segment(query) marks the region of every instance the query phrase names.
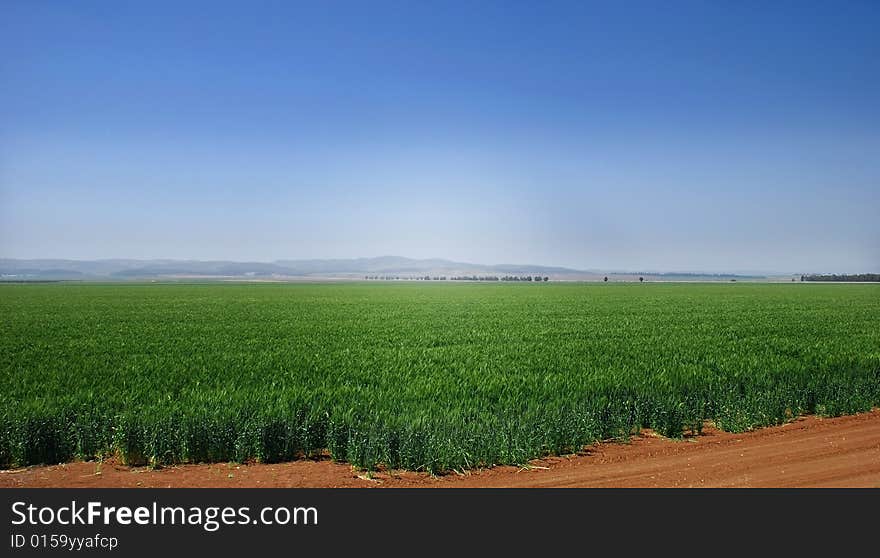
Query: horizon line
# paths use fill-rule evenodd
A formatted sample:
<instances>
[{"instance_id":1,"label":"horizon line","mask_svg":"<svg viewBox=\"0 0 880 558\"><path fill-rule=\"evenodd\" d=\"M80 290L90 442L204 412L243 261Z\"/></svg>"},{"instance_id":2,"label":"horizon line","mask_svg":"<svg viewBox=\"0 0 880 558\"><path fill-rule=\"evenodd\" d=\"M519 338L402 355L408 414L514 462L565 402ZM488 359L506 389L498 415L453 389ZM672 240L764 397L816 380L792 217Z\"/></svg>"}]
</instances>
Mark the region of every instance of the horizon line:
<instances>
[{"instance_id":1,"label":"horizon line","mask_svg":"<svg viewBox=\"0 0 880 558\"><path fill-rule=\"evenodd\" d=\"M514 263L478 263L442 257L415 257L384 254L377 256L288 258L290 257L277 258L269 260L257 259L178 258L172 257L111 257L89 258L63 257L16 257L0 256L0 260L25 261L49 261L53 260L85 263L90 262L111 262L115 261L154 262L160 261L174 262L210 263L215 262L245 264L249 263L260 264L276 264L280 262L335 261L374 260L388 258L396 258L421 262L434 260L456 264L493 267L500 266L525 266L547 268L558 268L571 272L601 274L626 274L667 275L676 274L699 275L739 275L784 276L819 274L851 274L874 273L869 271L847 273L824 271L797 272L791 271L747 269L725 270L715 270L703 268L688 269L676 268L663 269L611 268L605 269L598 267L572 267L560 264Z\"/></svg>"}]
</instances>

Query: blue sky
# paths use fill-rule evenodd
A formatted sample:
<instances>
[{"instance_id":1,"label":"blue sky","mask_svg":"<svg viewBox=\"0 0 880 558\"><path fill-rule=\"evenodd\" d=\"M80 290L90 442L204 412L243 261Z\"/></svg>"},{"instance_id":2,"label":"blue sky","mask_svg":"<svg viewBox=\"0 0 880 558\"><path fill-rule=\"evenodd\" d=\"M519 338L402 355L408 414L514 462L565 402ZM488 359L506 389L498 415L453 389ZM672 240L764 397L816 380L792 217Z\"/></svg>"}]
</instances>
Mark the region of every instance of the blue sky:
<instances>
[{"instance_id":1,"label":"blue sky","mask_svg":"<svg viewBox=\"0 0 880 558\"><path fill-rule=\"evenodd\" d=\"M404 255L489 263L529 263L600 269L821 272L859 272L880 270L880 5L876 2L323 2L302 5L292 2L5 2L0 13L0 257L233 259L258 260Z\"/></svg>"}]
</instances>

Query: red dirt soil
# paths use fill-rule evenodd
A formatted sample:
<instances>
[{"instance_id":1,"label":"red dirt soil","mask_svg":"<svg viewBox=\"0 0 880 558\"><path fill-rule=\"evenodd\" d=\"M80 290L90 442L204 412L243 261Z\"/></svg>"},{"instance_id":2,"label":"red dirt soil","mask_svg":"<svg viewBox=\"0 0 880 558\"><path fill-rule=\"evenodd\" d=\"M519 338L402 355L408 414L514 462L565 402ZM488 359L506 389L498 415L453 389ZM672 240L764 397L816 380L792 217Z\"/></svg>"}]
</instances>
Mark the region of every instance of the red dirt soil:
<instances>
[{"instance_id":1,"label":"red dirt soil","mask_svg":"<svg viewBox=\"0 0 880 558\"><path fill-rule=\"evenodd\" d=\"M527 467L504 466L436 477L423 473L396 471L367 474L329 460L305 460L280 464L194 464L155 469L144 467L125 467L113 461L83 462L0 471L0 487L72 487L85 488L108 487L880 487L880 408L871 412L836 418L802 417L787 424L740 434L727 433L708 427L701 436L675 441L646 432L627 443L603 443L590 446L578 455L533 460Z\"/></svg>"}]
</instances>

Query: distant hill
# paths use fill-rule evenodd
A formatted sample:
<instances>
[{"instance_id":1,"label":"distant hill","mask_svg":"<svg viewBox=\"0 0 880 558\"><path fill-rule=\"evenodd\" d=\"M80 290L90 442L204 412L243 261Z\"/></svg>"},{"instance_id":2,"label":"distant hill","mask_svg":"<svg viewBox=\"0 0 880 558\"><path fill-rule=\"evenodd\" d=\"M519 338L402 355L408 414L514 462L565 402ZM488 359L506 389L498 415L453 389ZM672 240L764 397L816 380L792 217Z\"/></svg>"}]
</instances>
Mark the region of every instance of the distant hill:
<instances>
[{"instance_id":1,"label":"distant hill","mask_svg":"<svg viewBox=\"0 0 880 558\"><path fill-rule=\"evenodd\" d=\"M0 259L0 279L9 281L58 279L79 280L118 280L195 278L214 279L362 279L366 276L407 279L419 276L444 277L462 276L533 275L545 276L555 280L603 280L606 275L612 280L637 280L639 276L663 280L702 280L763 279L759 276L682 273L657 273L607 272L525 264L478 264L439 259L417 259L395 256L383 256L371 258L337 259L281 260L271 262L204 261L196 260L133 260L129 259L83 260L37 259L32 260Z\"/></svg>"}]
</instances>

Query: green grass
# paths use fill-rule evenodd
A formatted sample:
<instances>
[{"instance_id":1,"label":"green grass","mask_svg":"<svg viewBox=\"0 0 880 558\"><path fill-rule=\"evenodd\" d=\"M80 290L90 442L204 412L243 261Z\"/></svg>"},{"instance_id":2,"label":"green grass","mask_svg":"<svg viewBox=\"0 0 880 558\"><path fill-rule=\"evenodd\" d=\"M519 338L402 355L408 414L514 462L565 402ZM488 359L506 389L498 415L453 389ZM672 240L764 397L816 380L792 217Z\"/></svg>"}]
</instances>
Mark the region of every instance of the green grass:
<instances>
[{"instance_id":1,"label":"green grass","mask_svg":"<svg viewBox=\"0 0 880 558\"><path fill-rule=\"evenodd\" d=\"M333 457L368 469L381 465L434 472L502 463L521 463L536 456L574 451L597 440L625 437L645 426L672 437L699 430L706 418L731 431L778 423L805 412L835 415L868 410L880 402L880 285L698 284L222 284L0 285L0 467L117 455L132 464L239 460L283 461L329 451Z\"/></svg>"}]
</instances>

